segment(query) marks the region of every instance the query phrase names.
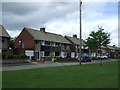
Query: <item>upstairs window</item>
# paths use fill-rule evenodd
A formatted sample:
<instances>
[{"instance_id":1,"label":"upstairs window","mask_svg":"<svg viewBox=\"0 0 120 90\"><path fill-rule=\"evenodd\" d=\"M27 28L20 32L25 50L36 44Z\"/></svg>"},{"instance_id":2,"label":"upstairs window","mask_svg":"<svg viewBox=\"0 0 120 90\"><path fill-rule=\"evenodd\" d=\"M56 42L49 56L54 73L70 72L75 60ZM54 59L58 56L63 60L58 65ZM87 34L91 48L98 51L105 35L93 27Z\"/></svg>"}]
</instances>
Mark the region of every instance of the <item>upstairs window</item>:
<instances>
[{"instance_id":1,"label":"upstairs window","mask_svg":"<svg viewBox=\"0 0 120 90\"><path fill-rule=\"evenodd\" d=\"M66 49L70 49L70 46L68 45L67 44Z\"/></svg>"},{"instance_id":2,"label":"upstairs window","mask_svg":"<svg viewBox=\"0 0 120 90\"><path fill-rule=\"evenodd\" d=\"M38 41L36 41L36 43L38 46L40 42Z\"/></svg>"},{"instance_id":3,"label":"upstairs window","mask_svg":"<svg viewBox=\"0 0 120 90\"><path fill-rule=\"evenodd\" d=\"M49 41L45 41L45 45L51 45Z\"/></svg>"},{"instance_id":4,"label":"upstairs window","mask_svg":"<svg viewBox=\"0 0 120 90\"><path fill-rule=\"evenodd\" d=\"M59 46L60 46L60 43L57 43L54 45Z\"/></svg>"},{"instance_id":5,"label":"upstairs window","mask_svg":"<svg viewBox=\"0 0 120 90\"><path fill-rule=\"evenodd\" d=\"M3 38L2 43L5 43L5 40Z\"/></svg>"},{"instance_id":6,"label":"upstairs window","mask_svg":"<svg viewBox=\"0 0 120 90\"><path fill-rule=\"evenodd\" d=\"M22 41L19 41L19 45L23 44L22 43Z\"/></svg>"},{"instance_id":7,"label":"upstairs window","mask_svg":"<svg viewBox=\"0 0 120 90\"><path fill-rule=\"evenodd\" d=\"M45 45L45 41L42 40L41 43L41 45Z\"/></svg>"}]
</instances>

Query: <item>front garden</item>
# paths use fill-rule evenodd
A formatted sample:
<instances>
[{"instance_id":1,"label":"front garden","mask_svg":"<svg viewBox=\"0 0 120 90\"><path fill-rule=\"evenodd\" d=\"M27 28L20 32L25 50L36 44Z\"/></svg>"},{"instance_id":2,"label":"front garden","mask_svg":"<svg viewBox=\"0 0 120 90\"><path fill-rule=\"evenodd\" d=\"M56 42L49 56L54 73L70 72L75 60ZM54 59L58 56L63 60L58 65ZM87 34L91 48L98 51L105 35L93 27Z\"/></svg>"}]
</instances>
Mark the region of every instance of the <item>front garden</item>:
<instances>
[{"instance_id":1,"label":"front garden","mask_svg":"<svg viewBox=\"0 0 120 90\"><path fill-rule=\"evenodd\" d=\"M0 53L0 58L2 59L2 63L5 64L9 64L22 63L27 63L31 61L28 61L28 57L25 55L15 55L3 53Z\"/></svg>"}]
</instances>

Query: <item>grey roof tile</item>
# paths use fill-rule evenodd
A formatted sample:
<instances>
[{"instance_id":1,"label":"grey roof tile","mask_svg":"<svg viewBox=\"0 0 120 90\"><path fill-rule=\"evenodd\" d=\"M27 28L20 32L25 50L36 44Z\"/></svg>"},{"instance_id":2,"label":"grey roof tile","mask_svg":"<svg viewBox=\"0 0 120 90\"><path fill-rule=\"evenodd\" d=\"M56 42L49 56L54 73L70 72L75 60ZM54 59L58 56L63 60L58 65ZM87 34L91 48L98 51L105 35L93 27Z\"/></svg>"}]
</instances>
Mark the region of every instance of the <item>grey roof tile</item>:
<instances>
[{"instance_id":1,"label":"grey roof tile","mask_svg":"<svg viewBox=\"0 0 120 90\"><path fill-rule=\"evenodd\" d=\"M80 39L78 38L67 36L66 37L71 40L74 44L80 45ZM82 45L85 45L85 41L82 39L81 38L82 42Z\"/></svg>"},{"instance_id":2,"label":"grey roof tile","mask_svg":"<svg viewBox=\"0 0 120 90\"><path fill-rule=\"evenodd\" d=\"M10 36L3 26L1 24L0 27L0 36L5 37L10 37Z\"/></svg>"},{"instance_id":3,"label":"grey roof tile","mask_svg":"<svg viewBox=\"0 0 120 90\"><path fill-rule=\"evenodd\" d=\"M69 44L71 43L62 36L63 35L51 33L47 32L43 32L39 30L35 30L30 28L25 28L34 38L36 40L44 40L53 42L64 43Z\"/></svg>"}]
</instances>

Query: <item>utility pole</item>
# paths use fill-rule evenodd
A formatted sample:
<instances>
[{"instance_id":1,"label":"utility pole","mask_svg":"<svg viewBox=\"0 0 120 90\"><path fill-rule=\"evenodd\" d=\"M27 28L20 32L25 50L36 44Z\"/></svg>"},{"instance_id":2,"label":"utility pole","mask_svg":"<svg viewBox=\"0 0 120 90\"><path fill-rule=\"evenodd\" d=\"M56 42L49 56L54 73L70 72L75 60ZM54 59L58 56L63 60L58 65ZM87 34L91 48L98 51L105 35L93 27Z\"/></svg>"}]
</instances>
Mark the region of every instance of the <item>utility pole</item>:
<instances>
[{"instance_id":1,"label":"utility pole","mask_svg":"<svg viewBox=\"0 0 120 90\"><path fill-rule=\"evenodd\" d=\"M82 49L81 51L82 42L81 44L82 33L82 29L81 16L81 11L82 1L80 0L80 5L79 3L80 7L80 41L79 54L79 63L81 66L81 59L82 59L81 57L82 55L81 56L82 52L81 54Z\"/></svg>"}]
</instances>

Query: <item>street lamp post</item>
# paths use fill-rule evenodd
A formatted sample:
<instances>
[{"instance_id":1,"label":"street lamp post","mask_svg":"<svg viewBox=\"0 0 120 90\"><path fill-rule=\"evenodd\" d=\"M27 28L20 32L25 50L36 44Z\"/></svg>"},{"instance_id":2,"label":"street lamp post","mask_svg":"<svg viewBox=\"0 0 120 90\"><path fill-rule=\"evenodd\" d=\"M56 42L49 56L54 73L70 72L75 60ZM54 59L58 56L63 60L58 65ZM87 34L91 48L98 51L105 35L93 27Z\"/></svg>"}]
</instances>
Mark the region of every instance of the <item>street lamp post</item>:
<instances>
[{"instance_id":1,"label":"street lamp post","mask_svg":"<svg viewBox=\"0 0 120 90\"><path fill-rule=\"evenodd\" d=\"M81 58L82 54L81 56L82 52L81 54L82 49L81 51L82 42L81 44L82 33L82 29L81 16L81 11L82 1L80 0L80 5L79 3L80 7L80 15L79 13L80 17L80 42L79 55L79 63L81 66Z\"/></svg>"}]
</instances>

